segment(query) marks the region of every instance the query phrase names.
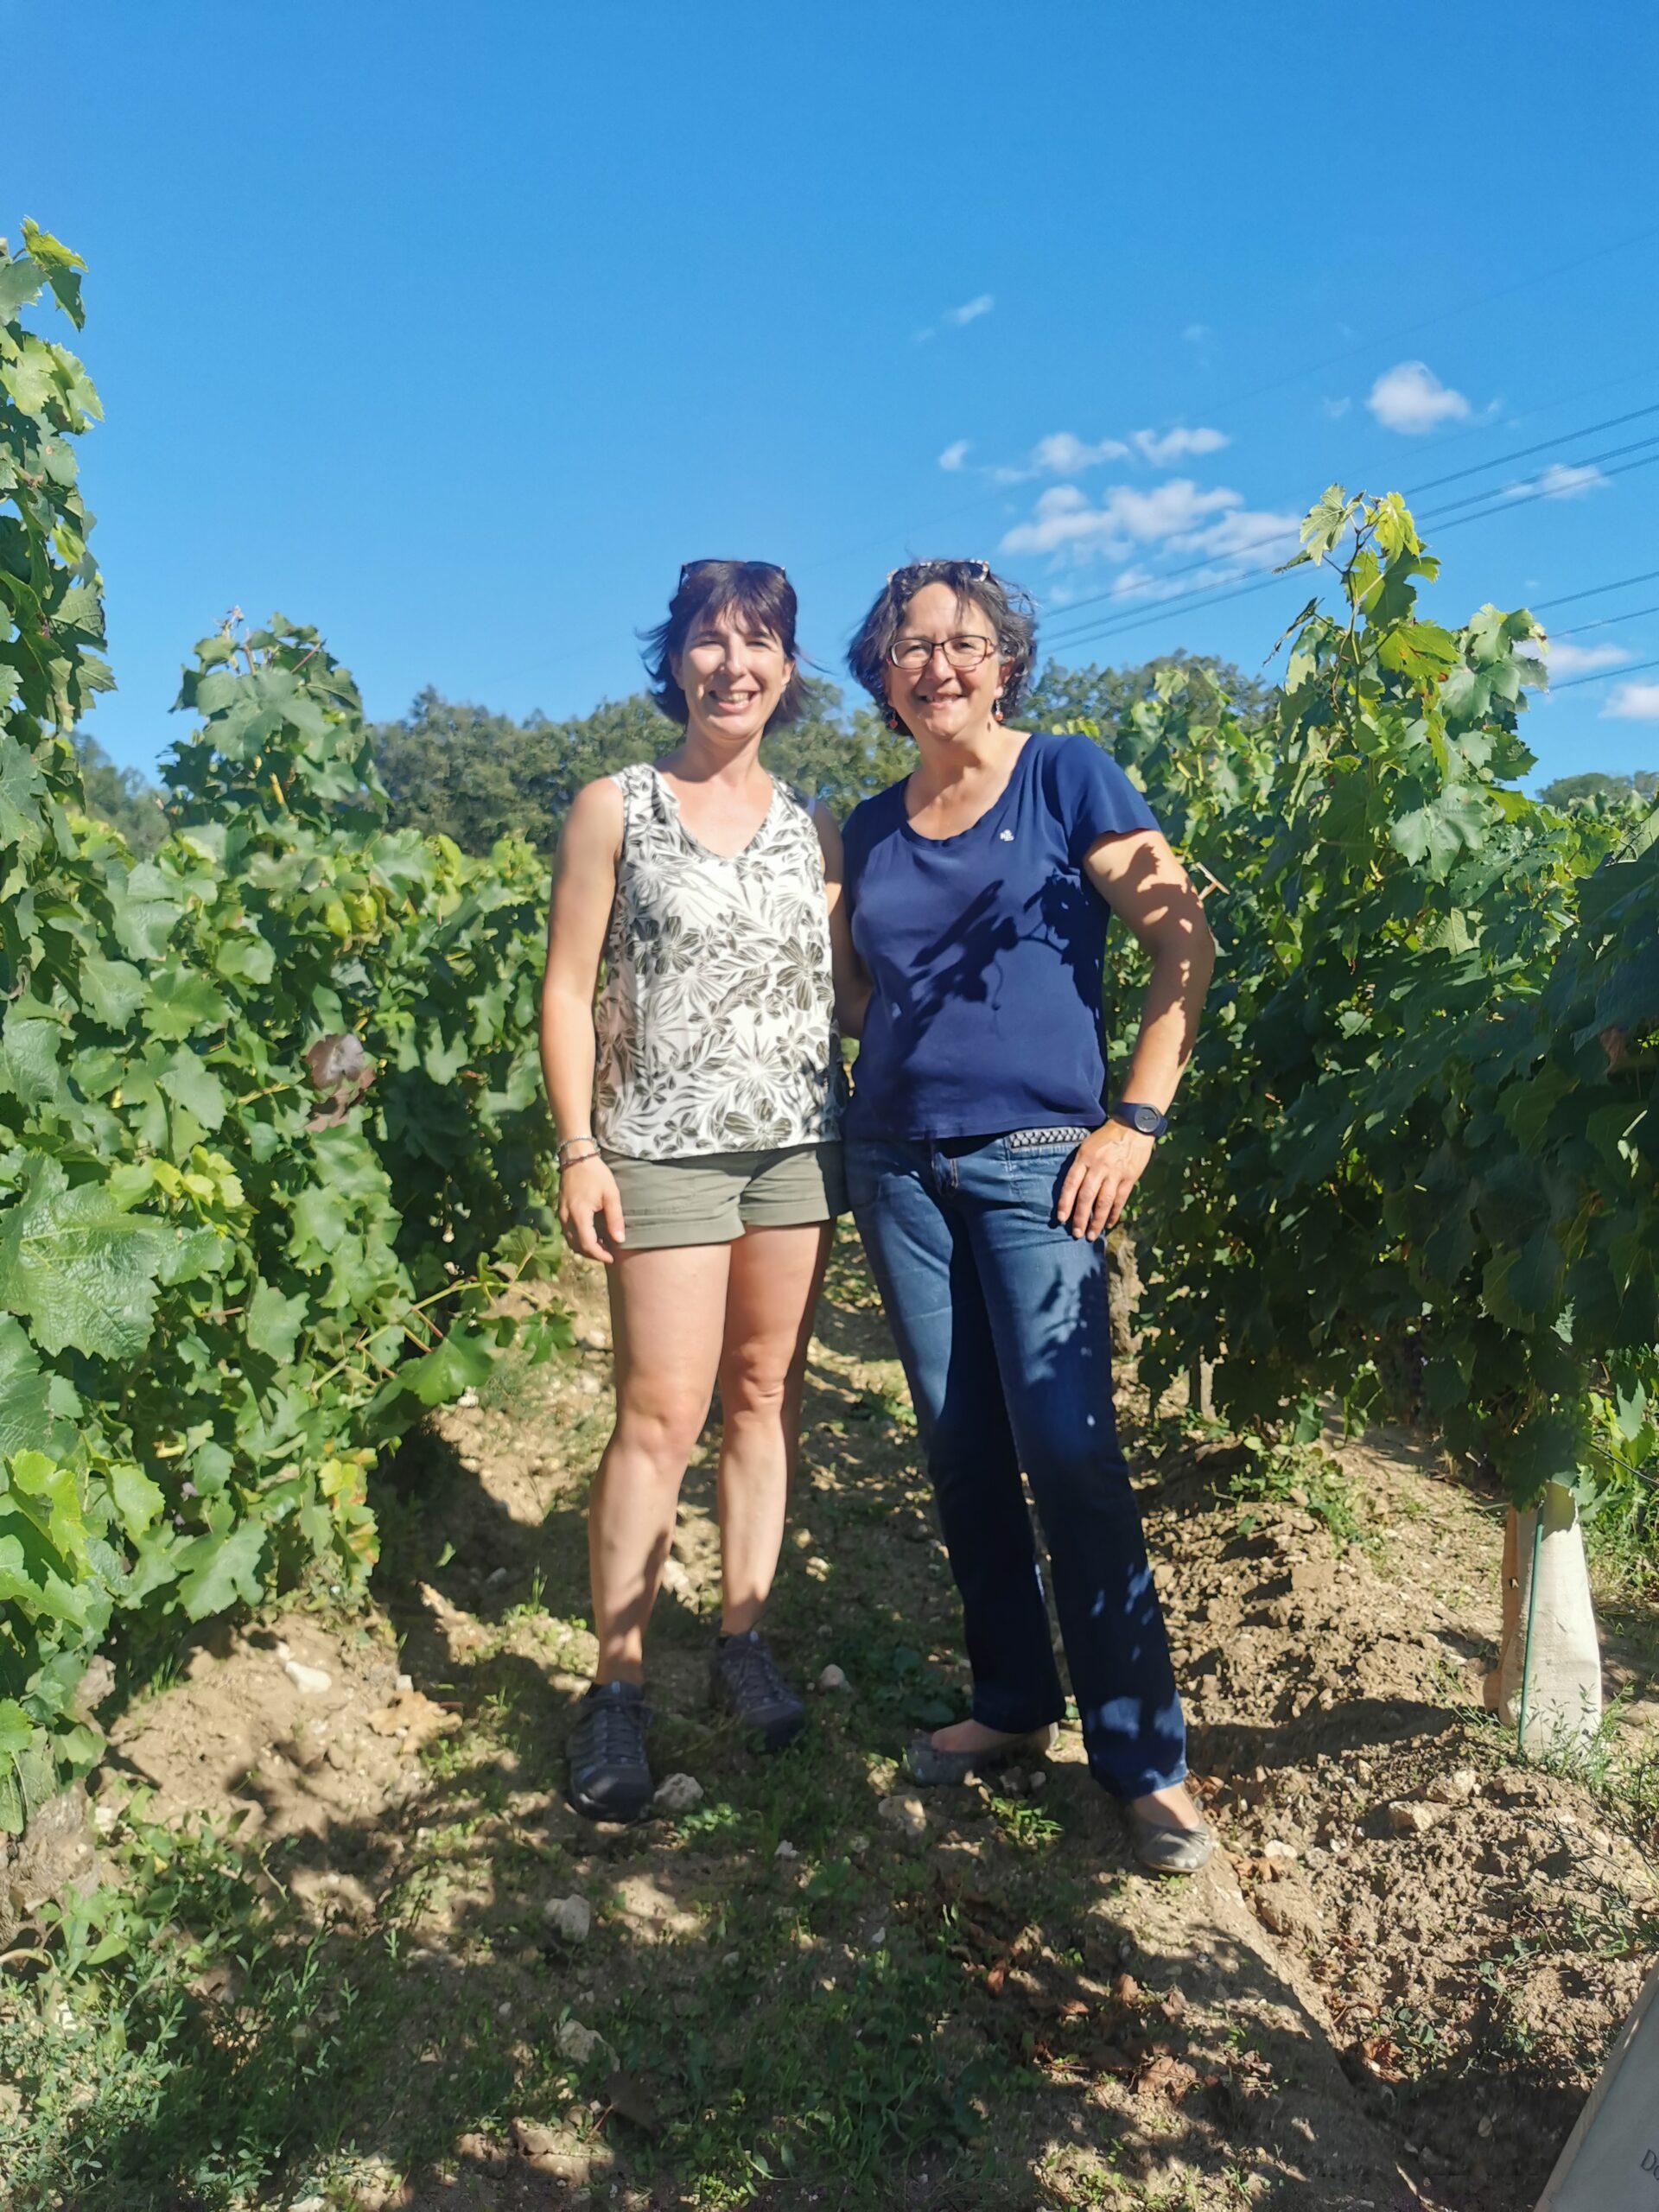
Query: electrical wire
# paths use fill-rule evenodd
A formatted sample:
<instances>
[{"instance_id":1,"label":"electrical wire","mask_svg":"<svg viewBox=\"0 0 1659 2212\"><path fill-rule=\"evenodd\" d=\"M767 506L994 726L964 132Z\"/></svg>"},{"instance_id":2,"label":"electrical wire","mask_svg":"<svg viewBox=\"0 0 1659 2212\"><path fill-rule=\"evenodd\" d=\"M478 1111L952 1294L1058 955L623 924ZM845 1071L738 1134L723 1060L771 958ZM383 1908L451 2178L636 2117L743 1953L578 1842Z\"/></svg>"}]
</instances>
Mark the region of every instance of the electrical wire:
<instances>
[{"instance_id":1,"label":"electrical wire","mask_svg":"<svg viewBox=\"0 0 1659 2212\"><path fill-rule=\"evenodd\" d=\"M1205 403L1217 411L1243 406L1253 399L1353 358L1465 314L1480 310L1529 287L1659 237L1659 225L1562 262L1533 272L1493 292L1471 300L1460 300L1455 306L1419 321L1379 332L1318 361L1299 364L1295 369L1243 391ZM880 538L872 538L797 567L797 575L810 574L868 551L892 546L893 532L886 531ZM909 533L934 529L982 508L1004 495L1005 487L996 487L925 523L908 526ZM1574 396L1586 396L1589 391L1607 388L1605 381Z\"/></svg>"},{"instance_id":2,"label":"electrical wire","mask_svg":"<svg viewBox=\"0 0 1659 2212\"><path fill-rule=\"evenodd\" d=\"M1566 639L1582 635L1591 631L1635 620L1659 613L1659 602L1650 607L1624 611L1618 614L1550 632L1552 639Z\"/></svg>"},{"instance_id":3,"label":"electrical wire","mask_svg":"<svg viewBox=\"0 0 1659 2212\"><path fill-rule=\"evenodd\" d=\"M1255 591L1268 588L1283 579L1281 573L1235 588L1202 588L1164 599L1146 613L1126 618L1109 618L1046 640L1049 650L1071 646L1145 626L1147 621L1173 611L1199 612ZM1533 486L1522 492L1483 495L1490 503L1461 513L1436 509L1419 518L1425 528L1433 526L1439 533L1500 513L1508 513L1542 499L1561 496L1554 487ZM1608 481L1659 461L1659 450L1605 472L1603 480ZM1284 532L1276 532L1274 543L1283 538ZM1567 603L1564 599L1549 604Z\"/></svg>"},{"instance_id":4,"label":"electrical wire","mask_svg":"<svg viewBox=\"0 0 1659 2212\"><path fill-rule=\"evenodd\" d=\"M1659 402L1566 434L1554 439L1542 441L1495 460L1472 463L1465 467L1418 485L1408 497L1458 480L1486 468L1507 466L1540 453L1576 435L1591 435L1659 412Z\"/></svg>"},{"instance_id":5,"label":"electrical wire","mask_svg":"<svg viewBox=\"0 0 1659 2212\"><path fill-rule=\"evenodd\" d=\"M1281 528L1246 541L1226 554L1209 554L1183 568L1167 571L1155 581L1161 582L1173 582L1214 565L1217 560L1238 559L1242 555L1286 541L1288 532ZM1488 492L1469 495L1468 500L1455 500L1422 518L1426 524L1452 514L1459 507L1497 497L1503 506L1527 504L1532 498L1552 495L1553 487L1529 486L1524 493L1506 492L1501 495ZM1529 454L1572 442L1610 424L1584 426L1527 449ZM1580 460L1579 466L1591 466L1658 442L1650 438ZM1116 587L1071 603L1066 613L1119 596ZM1092 637L1100 633L1090 625L1084 632L1062 631L1049 639L1050 645L1062 645L1084 634ZM1408 487L1402 496L1414 499L1432 487L1432 482ZM1476 464L1477 467L1507 465L1511 461L1523 456L1516 454L1491 464ZM1198 587L1193 593L1173 595L1180 600L1198 596L1208 587ZM1659 412L1659 407L1635 411L1639 414ZM1166 606L1174 604L1173 600L1160 602ZM1449 478L1432 481L1450 481Z\"/></svg>"},{"instance_id":6,"label":"electrical wire","mask_svg":"<svg viewBox=\"0 0 1659 2212\"><path fill-rule=\"evenodd\" d=\"M1605 670L1567 680L1549 687L1551 696L1566 690L1595 683L1625 677L1659 667L1659 658Z\"/></svg>"}]
</instances>

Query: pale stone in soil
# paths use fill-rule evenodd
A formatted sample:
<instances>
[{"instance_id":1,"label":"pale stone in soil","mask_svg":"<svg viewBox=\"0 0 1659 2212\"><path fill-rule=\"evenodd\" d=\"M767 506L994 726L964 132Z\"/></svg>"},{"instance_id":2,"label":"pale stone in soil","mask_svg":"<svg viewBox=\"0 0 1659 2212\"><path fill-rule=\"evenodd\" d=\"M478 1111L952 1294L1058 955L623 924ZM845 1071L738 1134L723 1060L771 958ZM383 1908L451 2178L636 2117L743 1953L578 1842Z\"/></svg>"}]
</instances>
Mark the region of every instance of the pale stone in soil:
<instances>
[{"instance_id":1,"label":"pale stone in soil","mask_svg":"<svg viewBox=\"0 0 1659 2212\"><path fill-rule=\"evenodd\" d=\"M550 1900L544 1908L544 1917L556 1934L567 1943L578 1944L587 1940L592 1927L592 1909L585 1897L574 1895Z\"/></svg>"},{"instance_id":2,"label":"pale stone in soil","mask_svg":"<svg viewBox=\"0 0 1659 2212\"><path fill-rule=\"evenodd\" d=\"M918 1838L925 1833L928 1825L925 1809L918 1798L911 1795L898 1795L882 1798L878 1806L878 1818L902 1835L912 1839Z\"/></svg>"}]
</instances>

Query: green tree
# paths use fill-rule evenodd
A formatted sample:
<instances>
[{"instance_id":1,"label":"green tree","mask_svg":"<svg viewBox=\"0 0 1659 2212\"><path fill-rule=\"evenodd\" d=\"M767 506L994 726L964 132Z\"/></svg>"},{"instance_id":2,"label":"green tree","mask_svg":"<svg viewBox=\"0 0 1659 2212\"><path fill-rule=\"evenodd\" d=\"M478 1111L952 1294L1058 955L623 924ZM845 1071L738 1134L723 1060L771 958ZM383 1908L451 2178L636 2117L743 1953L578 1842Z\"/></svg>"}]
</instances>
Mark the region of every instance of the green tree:
<instances>
[{"instance_id":1,"label":"green tree","mask_svg":"<svg viewBox=\"0 0 1659 2212\"><path fill-rule=\"evenodd\" d=\"M1633 795L1651 796L1659 783L1659 777L1643 772L1633 776L1597 772L1585 772L1552 780L1540 789L1536 796L1543 804L1558 809L1599 799L1623 799Z\"/></svg>"},{"instance_id":2,"label":"green tree","mask_svg":"<svg viewBox=\"0 0 1659 2212\"><path fill-rule=\"evenodd\" d=\"M1230 662L1179 651L1135 666L1116 668L1093 664L1069 669L1051 659L1033 685L1019 718L1034 728L1056 728L1079 721L1093 722L1103 738L1128 725L1135 705L1154 697L1160 671L1206 674L1230 702L1236 715L1255 718L1266 711L1274 696L1272 688L1248 677Z\"/></svg>"},{"instance_id":3,"label":"green tree","mask_svg":"<svg viewBox=\"0 0 1659 2212\"><path fill-rule=\"evenodd\" d=\"M136 769L118 767L94 737L77 732L73 739L80 763L86 813L118 831L139 859L152 858L168 836L162 792Z\"/></svg>"},{"instance_id":4,"label":"green tree","mask_svg":"<svg viewBox=\"0 0 1659 2212\"><path fill-rule=\"evenodd\" d=\"M390 798L391 824L450 836L467 853L482 856L505 835L519 834L543 854L550 854L571 801L583 784L637 761L658 759L676 748L683 734L644 692L601 704L586 716L557 722L536 714L521 722L476 705L452 703L428 688L401 721L374 726L371 732L376 766ZM780 777L827 804L840 819L861 798L906 772L914 757L906 738L890 733L872 709L860 709L849 718L835 686L814 681L804 720L767 739L766 759Z\"/></svg>"}]
</instances>

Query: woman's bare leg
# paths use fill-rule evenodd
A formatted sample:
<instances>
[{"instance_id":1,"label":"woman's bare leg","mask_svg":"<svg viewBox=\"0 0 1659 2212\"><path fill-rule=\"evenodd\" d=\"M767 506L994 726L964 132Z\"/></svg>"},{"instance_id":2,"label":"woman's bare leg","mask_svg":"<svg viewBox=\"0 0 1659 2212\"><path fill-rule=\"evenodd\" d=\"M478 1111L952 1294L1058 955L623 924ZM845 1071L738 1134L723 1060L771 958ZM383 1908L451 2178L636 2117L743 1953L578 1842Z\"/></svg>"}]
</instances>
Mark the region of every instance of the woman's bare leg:
<instances>
[{"instance_id":1,"label":"woman's bare leg","mask_svg":"<svg viewBox=\"0 0 1659 2212\"><path fill-rule=\"evenodd\" d=\"M771 1589L782 1541L789 1483L797 1454L808 1340L832 1234L829 1224L751 1229L732 1247L725 1313L725 1344L719 1366L723 1435L718 1471L724 1632L740 1635L754 1626Z\"/></svg>"},{"instance_id":2,"label":"woman's bare leg","mask_svg":"<svg viewBox=\"0 0 1659 2212\"><path fill-rule=\"evenodd\" d=\"M618 1419L592 1485L588 1517L589 1559L600 1682L642 1680L644 1635L673 1533L677 1499L686 1464L706 1418L721 1356L732 1245L713 1244L619 1254L608 1271Z\"/></svg>"}]
</instances>

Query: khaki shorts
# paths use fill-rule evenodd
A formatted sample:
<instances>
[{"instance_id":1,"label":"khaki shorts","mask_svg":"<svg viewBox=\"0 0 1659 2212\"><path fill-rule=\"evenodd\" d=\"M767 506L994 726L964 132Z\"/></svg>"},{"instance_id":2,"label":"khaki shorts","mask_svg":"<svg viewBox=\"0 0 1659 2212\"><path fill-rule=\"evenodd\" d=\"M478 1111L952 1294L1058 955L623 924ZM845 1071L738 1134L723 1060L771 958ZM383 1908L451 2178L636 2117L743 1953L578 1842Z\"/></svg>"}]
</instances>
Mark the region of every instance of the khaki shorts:
<instances>
[{"instance_id":1,"label":"khaki shorts","mask_svg":"<svg viewBox=\"0 0 1659 2212\"><path fill-rule=\"evenodd\" d=\"M602 1147L601 1154L617 1182L622 1205L627 1252L736 1241L750 1228L799 1226L830 1221L847 1210L841 1142L835 1141L778 1149L719 1154L665 1160L628 1157Z\"/></svg>"}]
</instances>

